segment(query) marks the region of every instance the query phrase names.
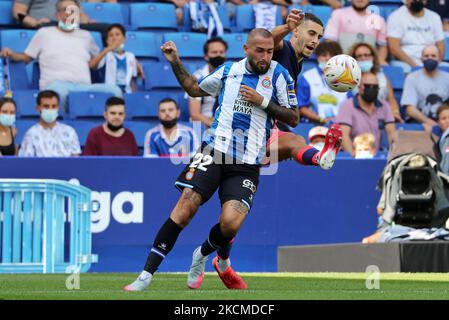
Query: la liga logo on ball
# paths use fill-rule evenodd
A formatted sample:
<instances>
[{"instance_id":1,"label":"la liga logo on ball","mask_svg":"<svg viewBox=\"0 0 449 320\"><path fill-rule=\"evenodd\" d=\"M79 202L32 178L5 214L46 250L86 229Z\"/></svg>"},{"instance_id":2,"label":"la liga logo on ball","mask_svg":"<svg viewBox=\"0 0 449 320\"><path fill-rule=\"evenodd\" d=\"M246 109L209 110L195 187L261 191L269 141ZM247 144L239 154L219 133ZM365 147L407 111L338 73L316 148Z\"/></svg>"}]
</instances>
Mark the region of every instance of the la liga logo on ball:
<instances>
[{"instance_id":1,"label":"la liga logo on ball","mask_svg":"<svg viewBox=\"0 0 449 320\"><path fill-rule=\"evenodd\" d=\"M271 85L271 81L269 77L267 77L263 79L262 82L261 81L263 87L268 89Z\"/></svg>"},{"instance_id":2,"label":"la liga logo on ball","mask_svg":"<svg viewBox=\"0 0 449 320\"><path fill-rule=\"evenodd\" d=\"M327 63L323 71L324 76L326 82L330 88L336 91L341 92L346 92L351 90L358 86L360 82L361 78L361 70L356 60L348 55L343 54L332 57Z\"/></svg>"}]
</instances>

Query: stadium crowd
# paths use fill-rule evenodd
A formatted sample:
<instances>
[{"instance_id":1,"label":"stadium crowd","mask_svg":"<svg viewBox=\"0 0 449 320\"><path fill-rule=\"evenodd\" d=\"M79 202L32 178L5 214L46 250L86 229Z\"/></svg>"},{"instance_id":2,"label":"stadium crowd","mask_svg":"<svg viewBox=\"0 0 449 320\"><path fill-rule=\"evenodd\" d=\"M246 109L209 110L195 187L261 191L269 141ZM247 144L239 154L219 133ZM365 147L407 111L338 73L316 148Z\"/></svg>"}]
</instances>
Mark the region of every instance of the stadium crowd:
<instances>
[{"instance_id":1,"label":"stadium crowd","mask_svg":"<svg viewBox=\"0 0 449 320\"><path fill-rule=\"evenodd\" d=\"M293 1L283 0L261 1L170 0L144 3L108 1L42 0L0 0L0 74L0 95L6 96L0 100L0 151L2 155L37 156L119 155L124 156L190 156L198 146L198 134L192 130L192 120L201 122L203 130L211 126L216 102L214 98L190 98L178 85L159 48L164 41L173 40L179 46L181 57L190 71L198 78L204 77L227 60L239 60L244 57L241 49L248 31L255 27L273 28L284 23L289 11L294 7L318 15L325 25L324 37L311 59L303 61L303 71L297 80L297 94L302 122L292 131L305 137L312 145L319 146L324 127L336 122L342 125L344 154L358 158L371 158L388 150L395 129L427 130L447 140L447 113L449 93L449 54L445 44L449 43L449 2L433 0L388 1L384 0L311 0ZM342 53L349 54L358 61L363 74L360 87L347 94L331 90L324 81L323 69L329 58ZM66 24L73 12L65 10L70 6L76 6L81 14L76 24Z\"/></svg>"}]
</instances>

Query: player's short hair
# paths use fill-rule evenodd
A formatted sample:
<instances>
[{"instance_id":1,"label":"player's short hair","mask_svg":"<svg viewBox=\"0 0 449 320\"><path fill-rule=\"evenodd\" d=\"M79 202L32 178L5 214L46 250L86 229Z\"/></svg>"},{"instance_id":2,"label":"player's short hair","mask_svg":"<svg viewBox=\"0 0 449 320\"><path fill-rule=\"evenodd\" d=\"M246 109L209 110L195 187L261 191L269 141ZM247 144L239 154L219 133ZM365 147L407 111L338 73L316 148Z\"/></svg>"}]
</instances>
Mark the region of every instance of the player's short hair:
<instances>
[{"instance_id":1,"label":"player's short hair","mask_svg":"<svg viewBox=\"0 0 449 320\"><path fill-rule=\"evenodd\" d=\"M373 57L373 65L372 72L377 74L380 70L380 66L377 49L371 45L367 43L361 42L362 43L357 43L355 44L349 49L348 54L357 60L355 56L355 52L361 47L365 47L369 49L371 54Z\"/></svg>"},{"instance_id":2,"label":"player's short hair","mask_svg":"<svg viewBox=\"0 0 449 320\"><path fill-rule=\"evenodd\" d=\"M449 99L445 100L442 104L437 110L436 115L436 116L438 120L440 115L443 111L448 110L449 110Z\"/></svg>"},{"instance_id":3,"label":"player's short hair","mask_svg":"<svg viewBox=\"0 0 449 320\"><path fill-rule=\"evenodd\" d=\"M373 134L369 133L362 133L364 134L360 134L354 138L353 144L355 149L358 145L366 145L370 147L371 148L376 148L375 140L375 136Z\"/></svg>"},{"instance_id":4,"label":"player's short hair","mask_svg":"<svg viewBox=\"0 0 449 320\"><path fill-rule=\"evenodd\" d=\"M36 100L37 105L41 105L42 98L43 99L56 98L58 101L58 105L60 101L60 98L58 94L58 93L52 90L43 90L38 93Z\"/></svg>"},{"instance_id":5,"label":"player's short hair","mask_svg":"<svg viewBox=\"0 0 449 320\"><path fill-rule=\"evenodd\" d=\"M320 42L315 51L315 55L318 57L320 56L328 53L331 57L342 54L344 52L343 51L339 43L334 41L322 41L324 42Z\"/></svg>"},{"instance_id":6,"label":"player's short hair","mask_svg":"<svg viewBox=\"0 0 449 320\"><path fill-rule=\"evenodd\" d=\"M14 105L16 112L17 110L17 105L14 99L7 97L1 97L0 100L0 111L1 109L2 108L4 104L8 103L12 103Z\"/></svg>"},{"instance_id":7,"label":"player's short hair","mask_svg":"<svg viewBox=\"0 0 449 320\"><path fill-rule=\"evenodd\" d=\"M247 40L246 42L248 43L252 40L257 36L259 36L263 38L271 38L273 37L271 32L268 30L264 28L256 28L252 30L251 30L248 35Z\"/></svg>"},{"instance_id":8,"label":"player's short hair","mask_svg":"<svg viewBox=\"0 0 449 320\"><path fill-rule=\"evenodd\" d=\"M308 12L304 14L304 22L308 21L312 21L316 23L322 27L324 28L323 22L322 22L320 18L313 14L313 13Z\"/></svg>"},{"instance_id":9,"label":"player's short hair","mask_svg":"<svg viewBox=\"0 0 449 320\"><path fill-rule=\"evenodd\" d=\"M119 97L111 97L107 99L105 105L105 111L107 111L110 107L114 106L121 105L125 106L125 100Z\"/></svg>"},{"instance_id":10,"label":"player's short hair","mask_svg":"<svg viewBox=\"0 0 449 320\"><path fill-rule=\"evenodd\" d=\"M114 24L109 25L106 31L106 35L109 34L110 31L115 28L119 29L120 31L123 35L124 36L126 36L126 30L123 25L122 25L118 23L114 23Z\"/></svg>"},{"instance_id":11,"label":"player's short hair","mask_svg":"<svg viewBox=\"0 0 449 320\"><path fill-rule=\"evenodd\" d=\"M203 48L204 55L208 55L207 54L209 50L209 45L212 43L218 42L224 45L226 51L228 50L228 46L227 42L220 37L213 37L209 39L204 43Z\"/></svg>"},{"instance_id":12,"label":"player's short hair","mask_svg":"<svg viewBox=\"0 0 449 320\"><path fill-rule=\"evenodd\" d=\"M177 109L179 109L179 107L177 103L174 99L170 98L165 98L161 100L158 105L158 110L160 106L163 103L170 103L170 102L174 103Z\"/></svg>"},{"instance_id":13,"label":"player's short hair","mask_svg":"<svg viewBox=\"0 0 449 320\"><path fill-rule=\"evenodd\" d=\"M80 8L81 8L81 6L79 0L58 0L56 3L56 10L59 11L60 5L60 3L68 1L74 2L77 7Z\"/></svg>"}]
</instances>

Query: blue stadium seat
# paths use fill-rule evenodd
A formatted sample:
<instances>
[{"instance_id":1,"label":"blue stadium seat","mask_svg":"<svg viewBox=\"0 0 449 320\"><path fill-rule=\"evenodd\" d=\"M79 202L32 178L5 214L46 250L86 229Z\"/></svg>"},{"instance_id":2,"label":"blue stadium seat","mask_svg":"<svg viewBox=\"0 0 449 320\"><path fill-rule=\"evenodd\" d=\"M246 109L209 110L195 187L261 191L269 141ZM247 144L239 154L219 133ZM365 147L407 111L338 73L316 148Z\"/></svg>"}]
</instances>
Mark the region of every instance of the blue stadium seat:
<instances>
[{"instance_id":1,"label":"blue stadium seat","mask_svg":"<svg viewBox=\"0 0 449 320\"><path fill-rule=\"evenodd\" d=\"M130 5L130 21L131 25L136 27L139 29L171 30L178 30L176 15L175 10L175 6L171 4L159 3L134 3Z\"/></svg>"},{"instance_id":2,"label":"blue stadium seat","mask_svg":"<svg viewBox=\"0 0 449 320\"><path fill-rule=\"evenodd\" d=\"M396 129L399 130L417 131L424 131L424 127L419 123L397 123L396 125Z\"/></svg>"},{"instance_id":3,"label":"blue stadium seat","mask_svg":"<svg viewBox=\"0 0 449 320\"><path fill-rule=\"evenodd\" d=\"M36 103L36 98L39 92L38 90L18 90L13 92L14 98L17 104L17 116L21 119L34 118L39 119L39 114L36 109L37 101Z\"/></svg>"},{"instance_id":4,"label":"blue stadium seat","mask_svg":"<svg viewBox=\"0 0 449 320\"><path fill-rule=\"evenodd\" d=\"M10 88L13 92L16 90L27 90L31 88L27 72L27 66L25 63L21 62L14 62L10 61L9 64L9 74Z\"/></svg>"},{"instance_id":5,"label":"blue stadium seat","mask_svg":"<svg viewBox=\"0 0 449 320\"><path fill-rule=\"evenodd\" d=\"M207 39L207 35L198 33L166 33L164 36L164 42L171 40L175 43L178 49L181 58L196 58L202 60L204 55L203 50L203 46Z\"/></svg>"},{"instance_id":6,"label":"blue stadium seat","mask_svg":"<svg viewBox=\"0 0 449 320\"><path fill-rule=\"evenodd\" d=\"M446 37L445 40L445 49L446 47L444 58L444 59L442 60L447 61L449 62L449 37Z\"/></svg>"},{"instance_id":7,"label":"blue stadium seat","mask_svg":"<svg viewBox=\"0 0 449 320\"><path fill-rule=\"evenodd\" d=\"M382 69L388 79L389 79L394 90L402 90L404 84L405 76L402 68L397 66L382 66Z\"/></svg>"},{"instance_id":8,"label":"blue stadium seat","mask_svg":"<svg viewBox=\"0 0 449 320\"><path fill-rule=\"evenodd\" d=\"M89 118L93 119L98 118L103 118L103 114L106 100L113 95L109 93L85 92L75 92L69 94L68 101L70 118L74 119L81 118Z\"/></svg>"},{"instance_id":9,"label":"blue stadium seat","mask_svg":"<svg viewBox=\"0 0 449 320\"><path fill-rule=\"evenodd\" d=\"M127 40L125 46L125 50L133 53L137 58L152 59L159 60L160 56L159 51L160 44L156 39L155 34L148 32L127 32Z\"/></svg>"},{"instance_id":10,"label":"blue stadium seat","mask_svg":"<svg viewBox=\"0 0 449 320\"><path fill-rule=\"evenodd\" d=\"M221 37L227 42L228 46L227 57L229 59L241 59L245 57L243 49L243 44L245 44L247 38L247 34L245 33L232 33L230 34L225 34Z\"/></svg>"},{"instance_id":11,"label":"blue stadium seat","mask_svg":"<svg viewBox=\"0 0 449 320\"><path fill-rule=\"evenodd\" d=\"M100 32L90 32L95 41L101 51L104 47L102 35Z\"/></svg>"},{"instance_id":12,"label":"blue stadium seat","mask_svg":"<svg viewBox=\"0 0 449 320\"><path fill-rule=\"evenodd\" d=\"M330 17L332 12L332 8L328 6L320 5L312 5L311 8L311 12L321 19L320 20L323 22L325 28Z\"/></svg>"},{"instance_id":13,"label":"blue stadium seat","mask_svg":"<svg viewBox=\"0 0 449 320\"><path fill-rule=\"evenodd\" d=\"M136 139L138 147L141 149L144 147L145 137L147 131L156 126L160 123L158 119L148 119L150 120L142 121L128 121L124 124L128 129L132 131Z\"/></svg>"},{"instance_id":14,"label":"blue stadium seat","mask_svg":"<svg viewBox=\"0 0 449 320\"><path fill-rule=\"evenodd\" d=\"M296 127L292 129L292 132L303 137L307 142L308 144L308 134L311 128L312 129L315 125L316 124L308 123L299 123Z\"/></svg>"},{"instance_id":15,"label":"blue stadium seat","mask_svg":"<svg viewBox=\"0 0 449 320\"><path fill-rule=\"evenodd\" d=\"M37 123L37 121L35 120L25 119L27 120L22 119L18 119L15 123L15 126L17 130L17 134L15 140L16 145L20 145L22 142L23 138L25 135L27 130Z\"/></svg>"},{"instance_id":16,"label":"blue stadium seat","mask_svg":"<svg viewBox=\"0 0 449 320\"><path fill-rule=\"evenodd\" d=\"M393 5L382 5L380 6L382 15L384 18L386 22L391 13L400 7L400 5L395 5L391 4Z\"/></svg>"},{"instance_id":17,"label":"blue stadium seat","mask_svg":"<svg viewBox=\"0 0 449 320\"><path fill-rule=\"evenodd\" d=\"M63 123L72 127L76 132L78 136L79 141L82 148L85 146L88 135L91 129L95 128L103 123L103 121L83 120L78 120L74 121L66 120L67 121L63 121Z\"/></svg>"},{"instance_id":18,"label":"blue stadium seat","mask_svg":"<svg viewBox=\"0 0 449 320\"><path fill-rule=\"evenodd\" d=\"M154 89L181 89L169 63L165 62L155 63L157 62L148 62L146 63L142 63L145 75L145 90L150 91Z\"/></svg>"},{"instance_id":19,"label":"blue stadium seat","mask_svg":"<svg viewBox=\"0 0 449 320\"><path fill-rule=\"evenodd\" d=\"M123 25L126 24L125 20L122 14L122 9L120 4L114 3L82 3L82 7L87 16L92 19L96 20L96 22L101 23L118 23Z\"/></svg>"},{"instance_id":20,"label":"blue stadium seat","mask_svg":"<svg viewBox=\"0 0 449 320\"><path fill-rule=\"evenodd\" d=\"M0 26L11 26L15 24L15 22L12 16L12 10L13 2L11 1L0 1Z\"/></svg>"},{"instance_id":21,"label":"blue stadium seat","mask_svg":"<svg viewBox=\"0 0 449 320\"><path fill-rule=\"evenodd\" d=\"M158 114L158 106L160 101L166 98L171 98L177 101L177 95L170 92L166 92L160 91L156 92L137 92L124 95L126 107L127 118L135 120L143 118L157 118Z\"/></svg>"},{"instance_id":22,"label":"blue stadium seat","mask_svg":"<svg viewBox=\"0 0 449 320\"><path fill-rule=\"evenodd\" d=\"M206 64L206 61L186 61L184 64L189 72L192 73L201 68Z\"/></svg>"},{"instance_id":23,"label":"blue stadium seat","mask_svg":"<svg viewBox=\"0 0 449 320\"><path fill-rule=\"evenodd\" d=\"M250 5L241 5L236 7L235 17L237 29L242 32L247 32L251 30L255 27L255 19L253 9L254 8Z\"/></svg>"},{"instance_id":24,"label":"blue stadium seat","mask_svg":"<svg viewBox=\"0 0 449 320\"><path fill-rule=\"evenodd\" d=\"M0 31L0 41L2 48L6 47L11 49L16 52L24 52L29 43L36 32L35 30L16 29L18 30L4 30Z\"/></svg>"}]
</instances>

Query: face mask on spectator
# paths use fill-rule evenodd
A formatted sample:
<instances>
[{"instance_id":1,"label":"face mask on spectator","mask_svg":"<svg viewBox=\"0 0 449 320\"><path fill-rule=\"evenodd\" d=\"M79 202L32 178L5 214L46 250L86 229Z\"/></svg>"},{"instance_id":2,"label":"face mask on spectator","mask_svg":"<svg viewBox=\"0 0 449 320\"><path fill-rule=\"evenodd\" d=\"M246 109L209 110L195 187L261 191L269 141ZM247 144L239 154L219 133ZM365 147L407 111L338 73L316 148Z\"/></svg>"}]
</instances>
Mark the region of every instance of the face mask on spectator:
<instances>
[{"instance_id":1,"label":"face mask on spectator","mask_svg":"<svg viewBox=\"0 0 449 320\"><path fill-rule=\"evenodd\" d=\"M370 159L374 158L374 156L371 152L367 151L358 151L357 153L356 151L355 158L358 159Z\"/></svg>"},{"instance_id":2,"label":"face mask on spectator","mask_svg":"<svg viewBox=\"0 0 449 320\"><path fill-rule=\"evenodd\" d=\"M176 118L175 118L171 120L160 120L160 121L164 128L169 129L173 127L177 124L178 119Z\"/></svg>"},{"instance_id":3,"label":"face mask on spectator","mask_svg":"<svg viewBox=\"0 0 449 320\"><path fill-rule=\"evenodd\" d=\"M375 102L377 98L379 89L379 87L376 83L376 85L372 84L365 84L364 87L364 92L361 96L363 100L369 103Z\"/></svg>"},{"instance_id":4,"label":"face mask on spectator","mask_svg":"<svg viewBox=\"0 0 449 320\"><path fill-rule=\"evenodd\" d=\"M7 127L10 127L15 123L16 119L16 115L12 114L0 114L0 124Z\"/></svg>"},{"instance_id":5,"label":"face mask on spectator","mask_svg":"<svg viewBox=\"0 0 449 320\"><path fill-rule=\"evenodd\" d=\"M358 63L360 67L362 73L363 72L370 72L373 67L373 61L371 60L368 60L364 61L359 61Z\"/></svg>"},{"instance_id":6,"label":"face mask on spectator","mask_svg":"<svg viewBox=\"0 0 449 320\"><path fill-rule=\"evenodd\" d=\"M216 57L209 58L209 62L212 66L216 68L221 65L226 61L225 57L220 56L216 56Z\"/></svg>"},{"instance_id":7,"label":"face mask on spectator","mask_svg":"<svg viewBox=\"0 0 449 320\"><path fill-rule=\"evenodd\" d=\"M123 124L116 126L108 122L107 121L107 125L108 129L114 132L118 131L119 130L123 127Z\"/></svg>"},{"instance_id":8,"label":"face mask on spectator","mask_svg":"<svg viewBox=\"0 0 449 320\"><path fill-rule=\"evenodd\" d=\"M55 122L58 116L58 110L56 109L43 109L41 112L41 117L43 121L49 124Z\"/></svg>"},{"instance_id":9,"label":"face mask on spectator","mask_svg":"<svg viewBox=\"0 0 449 320\"><path fill-rule=\"evenodd\" d=\"M122 43L119 48L114 49L115 54L116 53L120 53L119 52L124 50L125 46L125 45L126 44Z\"/></svg>"},{"instance_id":10,"label":"face mask on spectator","mask_svg":"<svg viewBox=\"0 0 449 320\"><path fill-rule=\"evenodd\" d=\"M412 12L417 13L421 12L424 8L424 3L420 0L414 0L410 5L410 7L409 7Z\"/></svg>"},{"instance_id":11,"label":"face mask on spectator","mask_svg":"<svg viewBox=\"0 0 449 320\"><path fill-rule=\"evenodd\" d=\"M58 27L63 30L66 31L72 31L78 28L78 24L76 23L71 24L67 24L63 21L61 19L58 23Z\"/></svg>"},{"instance_id":12,"label":"face mask on spectator","mask_svg":"<svg viewBox=\"0 0 449 320\"><path fill-rule=\"evenodd\" d=\"M433 72L438 66L438 61L433 59L427 59L423 61L423 65L426 71L431 72Z\"/></svg>"}]
</instances>

